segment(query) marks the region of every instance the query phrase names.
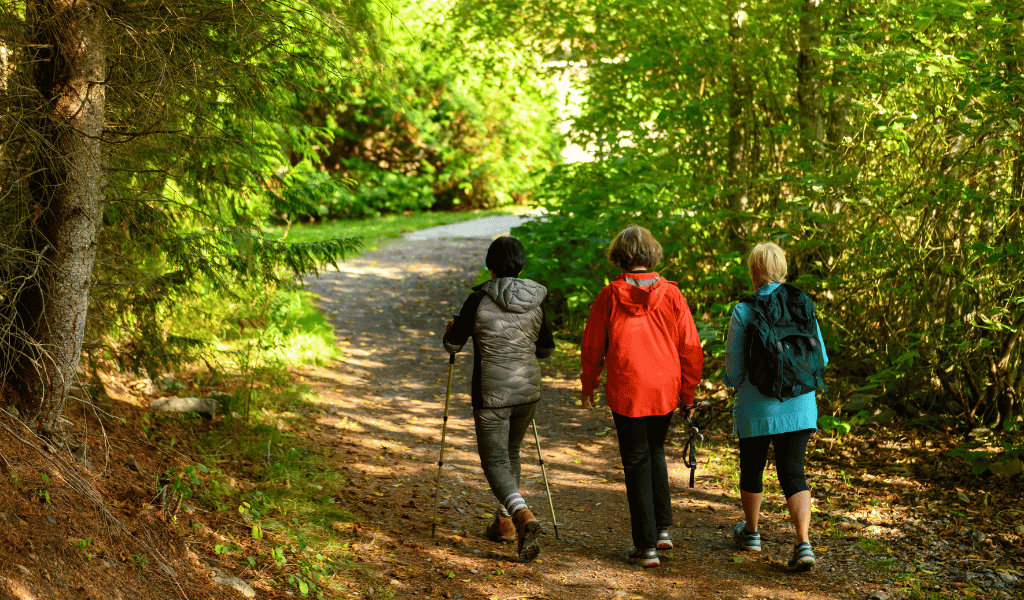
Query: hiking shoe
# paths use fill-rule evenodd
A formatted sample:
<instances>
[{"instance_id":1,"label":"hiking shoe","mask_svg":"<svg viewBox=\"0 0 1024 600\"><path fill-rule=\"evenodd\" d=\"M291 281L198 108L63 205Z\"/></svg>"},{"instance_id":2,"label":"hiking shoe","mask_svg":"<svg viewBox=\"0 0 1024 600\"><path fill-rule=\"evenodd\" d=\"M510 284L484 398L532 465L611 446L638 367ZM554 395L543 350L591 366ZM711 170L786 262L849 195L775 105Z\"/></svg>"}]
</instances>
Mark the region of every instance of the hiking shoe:
<instances>
[{"instance_id":1,"label":"hiking shoe","mask_svg":"<svg viewBox=\"0 0 1024 600\"><path fill-rule=\"evenodd\" d=\"M760 536L759 531L752 532L746 531L746 522L742 521L735 526L733 531L735 543L739 549L757 552L761 551Z\"/></svg>"},{"instance_id":2,"label":"hiking shoe","mask_svg":"<svg viewBox=\"0 0 1024 600\"><path fill-rule=\"evenodd\" d=\"M788 563L788 570L795 572L805 571L811 569L815 564L815 557L810 542L802 542L795 545L793 557Z\"/></svg>"},{"instance_id":3,"label":"hiking shoe","mask_svg":"<svg viewBox=\"0 0 1024 600\"><path fill-rule=\"evenodd\" d=\"M509 543L517 541L517 534L516 529L511 518L501 515L500 512L495 512L493 521L488 525L486 532L486 536L489 540L500 543Z\"/></svg>"},{"instance_id":4,"label":"hiking shoe","mask_svg":"<svg viewBox=\"0 0 1024 600\"><path fill-rule=\"evenodd\" d=\"M655 548L639 549L635 547L631 547L627 554L627 558L630 563L646 568L651 568L660 566L660 561Z\"/></svg>"},{"instance_id":5,"label":"hiking shoe","mask_svg":"<svg viewBox=\"0 0 1024 600\"><path fill-rule=\"evenodd\" d=\"M540 524L529 509L524 508L516 512L512 520L516 531L518 542L518 555L520 562L524 563L533 561L540 552L540 546L537 538L540 532Z\"/></svg>"},{"instance_id":6,"label":"hiking shoe","mask_svg":"<svg viewBox=\"0 0 1024 600\"><path fill-rule=\"evenodd\" d=\"M673 550L673 543L668 528L660 528L657 532L657 541L656 550L661 551Z\"/></svg>"}]
</instances>

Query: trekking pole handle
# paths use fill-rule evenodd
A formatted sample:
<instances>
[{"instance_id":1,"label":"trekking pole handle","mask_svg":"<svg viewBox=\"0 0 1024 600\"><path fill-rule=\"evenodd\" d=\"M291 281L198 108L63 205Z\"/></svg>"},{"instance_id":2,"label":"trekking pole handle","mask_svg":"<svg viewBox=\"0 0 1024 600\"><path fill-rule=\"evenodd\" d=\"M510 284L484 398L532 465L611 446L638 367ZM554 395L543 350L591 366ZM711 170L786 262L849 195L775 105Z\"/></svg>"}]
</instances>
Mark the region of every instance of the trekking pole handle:
<instances>
[{"instance_id":1,"label":"trekking pole handle","mask_svg":"<svg viewBox=\"0 0 1024 600\"><path fill-rule=\"evenodd\" d=\"M454 365L455 361L455 354L457 353L451 352L450 351L449 363L450 365ZM452 317L452 321L457 320L459 316L459 313L453 313ZM447 329L446 332L447 334Z\"/></svg>"},{"instance_id":2,"label":"trekking pole handle","mask_svg":"<svg viewBox=\"0 0 1024 600\"><path fill-rule=\"evenodd\" d=\"M695 403L684 407L688 414L687 419L688 419L699 412L703 410L710 410L711 408L710 402L706 400L702 400Z\"/></svg>"}]
</instances>

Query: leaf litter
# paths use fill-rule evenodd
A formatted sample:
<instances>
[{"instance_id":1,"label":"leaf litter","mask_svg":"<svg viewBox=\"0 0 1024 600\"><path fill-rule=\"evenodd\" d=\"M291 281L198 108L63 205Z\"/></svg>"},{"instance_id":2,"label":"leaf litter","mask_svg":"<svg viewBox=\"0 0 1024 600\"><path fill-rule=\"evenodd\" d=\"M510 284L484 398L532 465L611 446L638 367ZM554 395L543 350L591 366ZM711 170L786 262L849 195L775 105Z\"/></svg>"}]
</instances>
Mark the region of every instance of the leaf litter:
<instances>
[{"instance_id":1,"label":"leaf litter","mask_svg":"<svg viewBox=\"0 0 1024 600\"><path fill-rule=\"evenodd\" d=\"M561 538L556 540L533 445L523 442L523 493L543 525L541 562L516 564L514 548L489 542L482 532L496 505L479 468L467 391L473 363L470 348L457 355L438 502L437 535L430 535L448 358L437 335L425 336L450 318L450 307L461 305L465 288L441 279L415 277L386 284L420 303L383 306L380 318L351 320L352 337L369 340L379 366L369 368L371 387L343 368L333 374L331 405L357 426L345 430L308 428L304 433L331 447L346 439L346 453L335 454L336 469L348 475L348 488L338 500L361 517L362 526L354 537L365 545L360 561L385 598L557 598L570 600L606 597L685 598L863 598L878 592L893 598L1017 598L1023 593L1021 480L979 481L944 453L957 442L949 435L933 435L928 444L917 443L916 432L878 426L837 439L817 434L808 450L808 473L815 505L811 534L819 564L810 572L792 575L784 569L792 547L792 528L771 468L767 469L762 525L764 552L738 555L731 545L731 526L740 519L735 446L729 423L720 424L700 448L696 488L688 489L681 444L667 448L675 511L674 550L658 569L642 570L625 562L624 553L631 543L618 448L608 412L579 410L574 347L544 364L545 390L537 418ZM320 278L327 290L331 277L356 278L354 289L383 284L377 277L358 281L360 268L375 260L413 274L444 257L468 284L476 277L488 240L453 240L416 242L405 240L352 261L346 274L330 273ZM401 467L411 484L388 490L386 499L361 491L366 484L394 474ZM401 440L410 453L375 458L380 439ZM580 460L609 475L579 478ZM364 299L347 299L342 311L357 314ZM360 403L375 407L380 419L368 421ZM405 396L399 401L388 393L399 380ZM722 399L725 393L713 381L707 395ZM396 561L409 567L399 578L391 564ZM414 418L420 428L397 426Z\"/></svg>"}]
</instances>

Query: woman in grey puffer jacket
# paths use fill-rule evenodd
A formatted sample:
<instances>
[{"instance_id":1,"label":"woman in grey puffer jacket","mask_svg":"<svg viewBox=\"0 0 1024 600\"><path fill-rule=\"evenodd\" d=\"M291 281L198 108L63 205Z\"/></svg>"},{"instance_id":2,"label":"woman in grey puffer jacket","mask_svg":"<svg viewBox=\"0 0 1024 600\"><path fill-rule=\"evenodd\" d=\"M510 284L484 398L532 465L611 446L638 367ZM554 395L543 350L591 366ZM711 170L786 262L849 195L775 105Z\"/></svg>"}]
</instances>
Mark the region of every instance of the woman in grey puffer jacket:
<instances>
[{"instance_id":1,"label":"woman in grey puffer jacket","mask_svg":"<svg viewBox=\"0 0 1024 600\"><path fill-rule=\"evenodd\" d=\"M518 278L526 259L525 249L516 237L504 236L495 240L488 249L486 264L491 273L492 280L475 287L456 318L449 323L443 341L446 350L451 353L459 352L471 336L474 342L474 365L471 394L479 455L485 476L500 505L486 534L494 541L518 541L519 559L525 562L535 559L540 550L538 542L539 525L519 491L520 473L520 446L534 415L540 396L541 373L538 359L551 356L555 343L541 305L546 293L545 287L533 281Z\"/></svg>"}]
</instances>

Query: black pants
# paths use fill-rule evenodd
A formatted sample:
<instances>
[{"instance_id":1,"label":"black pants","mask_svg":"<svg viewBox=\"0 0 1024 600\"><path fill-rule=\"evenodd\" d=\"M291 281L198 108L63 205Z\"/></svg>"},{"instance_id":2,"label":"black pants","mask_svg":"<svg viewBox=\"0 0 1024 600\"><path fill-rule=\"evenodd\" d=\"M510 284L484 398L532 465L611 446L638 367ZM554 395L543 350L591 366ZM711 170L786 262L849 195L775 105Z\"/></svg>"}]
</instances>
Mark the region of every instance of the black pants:
<instances>
[{"instance_id":1,"label":"black pants","mask_svg":"<svg viewBox=\"0 0 1024 600\"><path fill-rule=\"evenodd\" d=\"M809 429L795 432L745 438L739 439L740 459L740 489L749 493L763 493L763 473L767 460L769 445L774 447L776 468L779 482L787 499L794 494L810 489L805 479L804 464L806 449L810 437L814 430Z\"/></svg>"},{"instance_id":2,"label":"black pants","mask_svg":"<svg viewBox=\"0 0 1024 600\"><path fill-rule=\"evenodd\" d=\"M630 513L633 544L639 549L655 548L657 541L657 529L672 526L672 509L664 444L673 412L663 416L627 417L613 412L622 463L624 468L627 497Z\"/></svg>"}]
</instances>

